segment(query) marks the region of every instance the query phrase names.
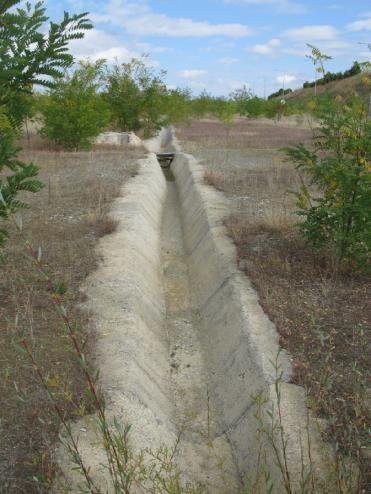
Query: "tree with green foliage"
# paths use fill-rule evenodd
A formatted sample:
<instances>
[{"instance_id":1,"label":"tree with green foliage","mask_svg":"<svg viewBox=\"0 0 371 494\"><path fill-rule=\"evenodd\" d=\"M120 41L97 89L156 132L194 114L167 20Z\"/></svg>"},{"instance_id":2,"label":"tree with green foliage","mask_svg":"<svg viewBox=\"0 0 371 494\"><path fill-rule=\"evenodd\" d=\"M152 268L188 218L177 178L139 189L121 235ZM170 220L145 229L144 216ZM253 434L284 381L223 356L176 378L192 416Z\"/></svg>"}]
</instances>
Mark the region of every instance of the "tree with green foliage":
<instances>
[{"instance_id":1,"label":"tree with green foliage","mask_svg":"<svg viewBox=\"0 0 371 494\"><path fill-rule=\"evenodd\" d=\"M348 104L335 98L322 111L320 116L321 126L315 137L313 150L308 149L302 144L286 149L289 160L294 162L297 170L302 171L310 178L311 183L319 193L318 198L303 184L297 196L298 213L305 219L298 227L306 240L315 248L330 247L334 252L338 262L355 262L361 268L370 268L371 236L371 121L368 117L367 103L354 97Z\"/></svg>"},{"instance_id":2,"label":"tree with green foliage","mask_svg":"<svg viewBox=\"0 0 371 494\"><path fill-rule=\"evenodd\" d=\"M307 82L309 81L304 82L303 87L304 88L314 87L320 85L325 85L332 81L341 80L354 76L358 74L368 68L369 62L361 62L354 61L351 67L343 72L331 73L333 72L324 72L323 77L312 82Z\"/></svg>"},{"instance_id":3,"label":"tree with green foliage","mask_svg":"<svg viewBox=\"0 0 371 494\"><path fill-rule=\"evenodd\" d=\"M42 1L37 2L33 7L28 1L24 8L19 8L14 11L10 9L18 4L21 0L4 0L0 6L0 106L5 106L7 111L12 108L12 102L18 98L20 94L30 94L34 84L49 87L53 86L53 78L58 78L62 76L66 68L72 65L73 57L68 50L68 45L71 40L80 39L84 36L84 31L93 28L85 13L71 16L65 11L63 21L59 24L50 21L49 32L45 35L42 31L42 26L48 19L45 8ZM21 125L22 120L22 113L12 114L10 111L8 115L13 124Z\"/></svg>"},{"instance_id":4,"label":"tree with green foliage","mask_svg":"<svg viewBox=\"0 0 371 494\"><path fill-rule=\"evenodd\" d=\"M165 72L162 71L157 73L142 60L132 59L129 63L117 64L107 70L107 86L105 94L105 99L109 103L112 113L113 121L117 128L123 131L134 131L143 128L145 135L149 135L155 130L159 129L165 123L164 114L164 100L166 96L166 87L164 81Z\"/></svg>"},{"instance_id":5,"label":"tree with green foliage","mask_svg":"<svg viewBox=\"0 0 371 494\"><path fill-rule=\"evenodd\" d=\"M250 100L246 102L245 107L245 115L249 117L250 118L257 118L264 115L267 107L267 101L262 98L256 97L258 96L253 96Z\"/></svg>"},{"instance_id":6,"label":"tree with green foliage","mask_svg":"<svg viewBox=\"0 0 371 494\"><path fill-rule=\"evenodd\" d=\"M268 96L268 100L271 99L279 97L282 97L293 92L291 88L285 88L287 89L281 88L278 91L274 92Z\"/></svg>"},{"instance_id":7,"label":"tree with green foliage","mask_svg":"<svg viewBox=\"0 0 371 494\"><path fill-rule=\"evenodd\" d=\"M42 0L32 6L28 1L23 8L15 8L21 0L4 0L0 5L0 217L4 226L0 231L0 245L4 244L7 234L5 225L10 215L27 206L25 202L18 197L22 191L36 192L43 186L36 178L39 169L32 163L26 164L17 159L18 149L14 143L24 118L29 112L30 95L35 84L50 87L54 84L52 78L60 78L66 68L73 64L73 58L68 49L68 45L71 40L82 38L86 30L92 27L86 13L71 16L65 12L61 24L50 22L48 33L44 34L42 27L48 19Z\"/></svg>"},{"instance_id":8,"label":"tree with green foliage","mask_svg":"<svg viewBox=\"0 0 371 494\"><path fill-rule=\"evenodd\" d=\"M241 115L246 115L247 111L246 110L246 106L253 96L251 90L245 85L241 86L243 87L237 89L230 93L229 98L233 100L235 103L236 107L236 111Z\"/></svg>"},{"instance_id":9,"label":"tree with green foliage","mask_svg":"<svg viewBox=\"0 0 371 494\"><path fill-rule=\"evenodd\" d=\"M237 112L236 105L234 101L226 98L218 97L213 99L212 113L222 122L226 124L232 124L234 117Z\"/></svg>"},{"instance_id":10,"label":"tree with green foliage","mask_svg":"<svg viewBox=\"0 0 371 494\"><path fill-rule=\"evenodd\" d=\"M109 106L99 91L103 83L104 61L100 60L94 63L81 62L78 68L70 75L67 71L65 76L56 83L55 87L51 89L47 97L43 98L40 107L43 123L39 134L68 150L90 149L95 137L107 127L111 118Z\"/></svg>"},{"instance_id":11,"label":"tree with green foliage","mask_svg":"<svg viewBox=\"0 0 371 494\"><path fill-rule=\"evenodd\" d=\"M167 95L165 99L164 109L164 113L166 116L166 120L168 124L173 124L188 121L192 114L192 102L191 91L187 88L184 89L178 88L169 90L167 90Z\"/></svg>"},{"instance_id":12,"label":"tree with green foliage","mask_svg":"<svg viewBox=\"0 0 371 494\"><path fill-rule=\"evenodd\" d=\"M193 98L191 104L192 110L192 114L197 118L202 118L208 114L213 112L213 103L214 101L212 96L204 89L199 95Z\"/></svg>"}]
</instances>

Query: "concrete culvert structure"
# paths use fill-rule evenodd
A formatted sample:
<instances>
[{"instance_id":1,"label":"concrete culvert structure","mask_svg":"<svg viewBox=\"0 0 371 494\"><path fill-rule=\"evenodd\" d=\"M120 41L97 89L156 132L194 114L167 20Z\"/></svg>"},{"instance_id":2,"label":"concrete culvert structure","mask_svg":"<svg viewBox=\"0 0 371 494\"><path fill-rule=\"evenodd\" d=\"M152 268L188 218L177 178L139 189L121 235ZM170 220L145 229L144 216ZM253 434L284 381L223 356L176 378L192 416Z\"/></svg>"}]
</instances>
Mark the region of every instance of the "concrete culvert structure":
<instances>
[{"instance_id":1,"label":"concrete culvert structure","mask_svg":"<svg viewBox=\"0 0 371 494\"><path fill-rule=\"evenodd\" d=\"M127 145L135 147L141 146L142 142L140 138L133 132L105 132L100 134L99 134L95 140L95 144L118 145Z\"/></svg>"},{"instance_id":2,"label":"concrete culvert structure","mask_svg":"<svg viewBox=\"0 0 371 494\"><path fill-rule=\"evenodd\" d=\"M308 425L312 444L312 461L315 467L321 460L320 443L306 409L304 390L288 383L291 371L288 355L279 351L277 331L260 307L257 296L245 276L237 269L235 247L226 235L223 219L228 212L224 196L203 183L203 170L192 157L181 153L171 129L163 129L157 138L144 144L152 151L146 159L140 161L139 172L124 188L112 211L119 224L116 233L102 239L100 244L101 266L88 280L85 289L88 299L88 309L93 312L97 330L96 366L101 370L101 385L107 397L108 417L132 425L131 442L136 451L146 448L176 447L175 460L182 479L186 482L201 483L209 493L239 493L248 477L255 474L260 445L253 396L264 395L277 405L275 385L276 371L272 362L278 357L283 382L280 389L281 420L287 442L287 465L293 485L300 484L302 463L309 463L306 441ZM102 490L111 492L108 471L100 466L105 460L105 454L97 439L96 426L92 417L87 417L72 425L78 437L82 456ZM284 491L283 482L272 452L266 443L264 447L276 494ZM153 152L176 152L167 181ZM61 447L59 457L63 473L73 486L77 485L77 475L73 474L67 453Z\"/></svg>"}]
</instances>

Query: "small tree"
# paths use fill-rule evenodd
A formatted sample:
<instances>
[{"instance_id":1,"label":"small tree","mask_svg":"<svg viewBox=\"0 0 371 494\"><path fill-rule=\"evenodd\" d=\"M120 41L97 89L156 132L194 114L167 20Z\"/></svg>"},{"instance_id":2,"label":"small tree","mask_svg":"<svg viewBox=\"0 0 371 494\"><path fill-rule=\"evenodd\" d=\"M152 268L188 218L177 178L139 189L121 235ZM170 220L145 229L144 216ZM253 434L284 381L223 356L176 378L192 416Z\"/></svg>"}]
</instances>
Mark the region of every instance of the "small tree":
<instances>
[{"instance_id":1,"label":"small tree","mask_svg":"<svg viewBox=\"0 0 371 494\"><path fill-rule=\"evenodd\" d=\"M225 98L221 97L213 98L212 107L212 113L223 123L230 127L233 122L235 116L237 112L236 103L232 100Z\"/></svg>"},{"instance_id":2,"label":"small tree","mask_svg":"<svg viewBox=\"0 0 371 494\"><path fill-rule=\"evenodd\" d=\"M241 115L245 115L247 114L247 110L246 108L249 102L253 97L253 95L250 89L245 85L242 86L242 87L235 90L231 93L229 97L235 102L237 112Z\"/></svg>"},{"instance_id":3,"label":"small tree","mask_svg":"<svg viewBox=\"0 0 371 494\"><path fill-rule=\"evenodd\" d=\"M193 98L191 104L192 110L192 114L197 118L202 118L208 114L213 112L213 108L214 98L204 89L197 97Z\"/></svg>"},{"instance_id":4,"label":"small tree","mask_svg":"<svg viewBox=\"0 0 371 494\"><path fill-rule=\"evenodd\" d=\"M307 46L311 49L311 55L306 55L306 57L310 59L313 63L315 68L315 74L314 93L316 96L317 92L317 73L321 73L324 77L325 73L324 62L325 61L332 59L332 57L324 54L316 47L315 46L308 43L307 42Z\"/></svg>"},{"instance_id":5,"label":"small tree","mask_svg":"<svg viewBox=\"0 0 371 494\"><path fill-rule=\"evenodd\" d=\"M179 88L167 90L167 95L165 99L165 105L164 112L166 116L166 123L170 124L173 123L177 123L186 121L190 118L192 113L191 102L191 91L187 88L183 89Z\"/></svg>"},{"instance_id":6,"label":"small tree","mask_svg":"<svg viewBox=\"0 0 371 494\"><path fill-rule=\"evenodd\" d=\"M166 95L166 87L163 80L165 73L162 71L157 74L141 60L133 59L129 62L113 66L107 73L107 87L105 97L111 108L114 123L120 130L127 131L133 131L143 128L146 135L160 128L164 122L164 102Z\"/></svg>"},{"instance_id":7,"label":"small tree","mask_svg":"<svg viewBox=\"0 0 371 494\"><path fill-rule=\"evenodd\" d=\"M315 137L313 150L306 149L302 144L286 149L287 155L296 164L296 169L304 171L321 194L316 198L304 184L297 194L298 213L305 219L299 225L300 231L309 243L316 248L328 246L333 248L338 262L356 261L360 267L366 268L370 261L371 237L371 122L367 115L367 104L359 99L354 99L347 104L338 100L333 100L331 109L328 104L321 116L321 126Z\"/></svg>"},{"instance_id":8,"label":"small tree","mask_svg":"<svg viewBox=\"0 0 371 494\"><path fill-rule=\"evenodd\" d=\"M17 159L18 149L15 145L15 139L25 116L30 112L30 96L34 84L49 86L53 84L51 77L61 77L65 69L73 63L73 58L68 49L69 40L82 38L85 30L92 27L85 13L71 16L66 12L60 25L51 21L47 35L40 28L48 20L42 0L33 7L27 2L25 8L11 9L20 3L20 0L4 0L0 5L0 219L6 222L10 214L27 205L17 197L21 191L37 192L43 185L35 179L38 172L37 167L32 164L26 164ZM4 244L7 235L5 227L0 228L0 246Z\"/></svg>"},{"instance_id":9,"label":"small tree","mask_svg":"<svg viewBox=\"0 0 371 494\"><path fill-rule=\"evenodd\" d=\"M151 71L147 69L144 77L141 81L141 122L145 136L149 136L168 122L167 116L165 115L166 105L167 89L163 80L165 73L163 70L159 75L154 75Z\"/></svg>"},{"instance_id":10,"label":"small tree","mask_svg":"<svg viewBox=\"0 0 371 494\"><path fill-rule=\"evenodd\" d=\"M43 125L40 131L42 135L68 150L89 149L92 145L92 141L100 132L106 128L110 120L110 113L108 105L98 91L102 83L104 61L100 60L94 63L80 62L79 68L59 81L46 98L43 98L40 109L43 117Z\"/></svg>"}]
</instances>

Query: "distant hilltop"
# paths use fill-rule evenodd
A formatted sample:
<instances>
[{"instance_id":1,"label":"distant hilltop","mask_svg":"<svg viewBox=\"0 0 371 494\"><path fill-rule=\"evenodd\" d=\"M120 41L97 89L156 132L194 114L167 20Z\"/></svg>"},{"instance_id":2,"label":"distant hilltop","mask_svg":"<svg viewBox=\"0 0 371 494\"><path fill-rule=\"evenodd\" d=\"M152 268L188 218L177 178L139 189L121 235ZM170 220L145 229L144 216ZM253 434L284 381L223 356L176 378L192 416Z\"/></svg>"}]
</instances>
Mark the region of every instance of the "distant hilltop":
<instances>
[{"instance_id":1,"label":"distant hilltop","mask_svg":"<svg viewBox=\"0 0 371 494\"><path fill-rule=\"evenodd\" d=\"M317 96L326 92L344 97L348 97L353 94L365 97L369 97L371 93L371 72L363 72L354 76L343 79L330 82L329 83L317 86ZM314 87L308 87L306 88L302 88L285 94L285 98L287 101L304 102L312 98L314 94Z\"/></svg>"}]
</instances>

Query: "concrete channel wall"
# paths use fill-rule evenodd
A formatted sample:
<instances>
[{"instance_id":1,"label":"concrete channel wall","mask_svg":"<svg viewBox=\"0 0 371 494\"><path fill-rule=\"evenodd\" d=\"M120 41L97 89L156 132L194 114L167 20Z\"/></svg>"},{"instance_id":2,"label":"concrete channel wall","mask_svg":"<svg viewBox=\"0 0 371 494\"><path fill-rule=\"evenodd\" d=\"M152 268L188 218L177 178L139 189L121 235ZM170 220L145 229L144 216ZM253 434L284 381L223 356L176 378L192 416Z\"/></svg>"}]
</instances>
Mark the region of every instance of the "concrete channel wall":
<instances>
[{"instance_id":1,"label":"concrete channel wall","mask_svg":"<svg viewBox=\"0 0 371 494\"><path fill-rule=\"evenodd\" d=\"M114 417L121 425L130 424L131 428L130 438L137 451L147 448L157 448L163 445L170 447L176 442L177 432L172 420L173 404L169 382L168 341L164 328L165 308L162 280L163 276L161 262L161 227L164 201L166 196L166 181L154 153L139 161L137 175L124 185L120 197L115 200L111 215L118 223L116 231L100 240L98 250L101 261L97 270L89 276L83 288L87 301L84 308L89 311L94 322L96 338L94 360L95 367L100 371L99 384L105 394L108 420L112 422ZM71 424L74 435L78 438L79 448L84 461L102 492L112 492L107 468L101 468L106 459L95 415L85 417ZM58 460L66 481L71 484L72 493L80 492L81 478L72 468L71 458L63 446L58 449ZM56 482L54 492L64 492Z\"/></svg>"},{"instance_id":2,"label":"concrete channel wall","mask_svg":"<svg viewBox=\"0 0 371 494\"><path fill-rule=\"evenodd\" d=\"M268 398L277 408L276 377L276 361L282 376L280 391L282 421L287 441L287 458L293 482L300 481L301 457L307 462L306 429L308 419L303 388L287 383L292 372L288 355L278 345L278 335L275 327L262 310L256 293L246 277L237 267L236 250L223 224L223 219L229 214L223 194L204 184L203 169L192 156L178 153L172 166L180 197L184 236L189 255L190 281L194 310L198 312L200 323L200 336L207 366L213 413L217 416L219 427L218 434L226 434L229 439L237 466L242 479L254 473L259 449L257 437L258 422L255 417L254 397L258 395ZM277 491L282 492L281 477L276 468L274 457L268 452L267 458ZM318 440L313 425L309 424L313 442ZM318 447L313 445L312 456L318 455Z\"/></svg>"},{"instance_id":3,"label":"concrete channel wall","mask_svg":"<svg viewBox=\"0 0 371 494\"><path fill-rule=\"evenodd\" d=\"M171 131L164 130L148 146L152 153L139 162L138 174L124 186L121 197L115 201L112 216L118 220L117 232L100 240L99 249L102 261L98 269L87 281L85 289L88 299L87 306L96 321L96 365L101 374L100 382L107 398L108 416L132 425L131 440L136 449L170 447L177 441L179 426L174 418L174 401L169 360L169 336L166 332L166 306L164 298L164 277L161 253L161 231L167 187L164 175L153 153L163 149L176 151L176 155L171 167L180 203L180 217L188 266L189 288L193 317L207 375L211 419L216 423L211 440L218 444L218 438L227 438L237 473L237 483L227 491L214 489L209 492L237 492L247 476L254 472L259 450L258 423L254 415L253 396L264 395L277 405L275 386L276 370L272 363L276 358L282 373L281 397L282 423L287 441L288 466L294 483L300 482L301 456L307 462L308 453L305 442L307 424L311 432L314 459L319 458L316 433L306 411L304 390L288 383L291 368L288 356L279 350L277 330L261 309L257 295L244 274L237 268L235 248L222 223L229 211L223 194L204 184L202 168L192 156L181 153ZM74 433L78 436L82 455L104 492L110 492L107 471L101 468L105 455L97 439L94 417L86 417L73 424ZM61 469L74 486L78 482L71 472L71 463L62 448L59 454ZM277 493L284 492L273 456L268 452L267 459ZM187 480L192 480L188 464L202 462L190 454L185 460L180 458L180 467ZM196 452L202 449L191 445L190 450Z\"/></svg>"}]
</instances>

